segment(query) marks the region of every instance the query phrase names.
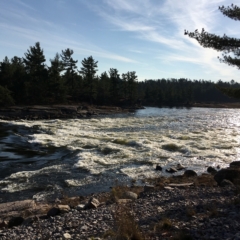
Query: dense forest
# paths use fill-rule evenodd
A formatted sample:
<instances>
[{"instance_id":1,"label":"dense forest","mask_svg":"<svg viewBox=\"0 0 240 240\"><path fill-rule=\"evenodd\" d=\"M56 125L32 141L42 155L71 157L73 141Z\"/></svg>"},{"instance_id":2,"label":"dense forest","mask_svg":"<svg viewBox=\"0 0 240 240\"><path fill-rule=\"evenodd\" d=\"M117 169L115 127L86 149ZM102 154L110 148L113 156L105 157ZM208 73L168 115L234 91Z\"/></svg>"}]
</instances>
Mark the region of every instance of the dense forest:
<instances>
[{"instance_id":1,"label":"dense forest","mask_svg":"<svg viewBox=\"0 0 240 240\"><path fill-rule=\"evenodd\" d=\"M156 106L176 106L185 105L195 102L230 102L237 101L224 95L219 89L223 88L227 89L240 88L240 84L233 81L229 82L223 82L220 80L216 83L209 81L200 80L178 79L165 79L138 81L135 70L120 74L116 68L111 68L97 76L98 62L92 56L85 58L81 62L82 66L79 70L77 66L78 60L74 60L73 56L74 52L69 48L61 51L61 54L57 53L50 61L50 66L46 66L46 61L43 50L38 41L34 46L30 47L23 57L14 56L11 60L6 56L0 64L0 106L14 105L51 104L61 103L86 102L91 104L128 106L136 104L140 104Z\"/></svg>"}]
</instances>

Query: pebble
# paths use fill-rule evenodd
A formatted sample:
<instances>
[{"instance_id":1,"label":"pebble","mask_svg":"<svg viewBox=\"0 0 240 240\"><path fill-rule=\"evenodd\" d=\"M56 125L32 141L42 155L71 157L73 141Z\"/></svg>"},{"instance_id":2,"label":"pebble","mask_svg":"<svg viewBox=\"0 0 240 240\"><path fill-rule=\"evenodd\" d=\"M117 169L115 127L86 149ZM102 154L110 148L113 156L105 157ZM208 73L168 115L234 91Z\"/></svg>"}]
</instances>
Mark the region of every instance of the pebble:
<instances>
[{"instance_id":1,"label":"pebble","mask_svg":"<svg viewBox=\"0 0 240 240\"><path fill-rule=\"evenodd\" d=\"M231 200L235 198L235 194L231 187L219 188L221 187L191 187L186 189L182 188L175 188L170 191L166 189L159 191L149 191L143 192L139 198L126 203L130 205L140 229L146 234L150 235L152 239L169 239L173 238L175 234L179 234L184 231L194 239L240 239L240 204L234 204ZM68 212L45 219L38 219L25 225L16 226L12 228L2 228L0 231L0 240L11 239L17 240L24 239L73 239L80 240L101 238L106 231L113 228L116 211L119 206L118 202L113 204L103 205L94 209L83 210L79 207ZM161 223L164 219L169 219L172 226L169 231L164 230L154 231L154 226ZM98 198L98 194L94 198Z\"/></svg>"}]
</instances>

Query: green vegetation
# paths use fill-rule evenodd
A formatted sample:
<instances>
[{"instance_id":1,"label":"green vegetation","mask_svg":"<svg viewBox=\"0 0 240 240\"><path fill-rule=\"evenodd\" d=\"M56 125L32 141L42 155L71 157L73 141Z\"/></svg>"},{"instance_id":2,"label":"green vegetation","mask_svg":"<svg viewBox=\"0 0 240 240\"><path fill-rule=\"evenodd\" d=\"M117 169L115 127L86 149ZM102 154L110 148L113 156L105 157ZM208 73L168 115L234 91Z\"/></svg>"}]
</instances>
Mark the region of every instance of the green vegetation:
<instances>
[{"instance_id":1,"label":"green vegetation","mask_svg":"<svg viewBox=\"0 0 240 240\"><path fill-rule=\"evenodd\" d=\"M189 32L185 30L185 34L199 42L199 44L205 48L211 48L217 51L221 51L223 53L222 58L219 58L220 62L226 63L227 64L231 66L236 66L239 70L240 68L240 56L239 51L240 43L240 39L229 37L225 34L222 37L211 33L206 32L203 28L201 32L200 33L197 29L193 32ZM220 11L226 16L234 20L239 21L240 19L240 7L237 6L233 4L232 5L227 7L221 6L219 8ZM224 93L231 97L240 98L240 89L228 88L222 88L220 85L220 90Z\"/></svg>"},{"instance_id":2,"label":"green vegetation","mask_svg":"<svg viewBox=\"0 0 240 240\"><path fill-rule=\"evenodd\" d=\"M216 84L210 81L198 80L192 80L183 78L177 79L167 79L147 80L139 82L135 71L130 71L120 74L116 68L110 68L108 72L104 72L97 76L98 62L91 56L84 58L81 62L82 66L79 70L77 65L78 61L73 58L74 51L68 48L61 51L61 54L56 53L53 59L50 59L50 66L47 66L43 50L38 42L27 50L23 58L15 56L11 59L6 56L0 64L0 106L4 106L16 104L18 105L25 104L29 105L38 104L52 104L82 102L101 105L132 106L138 105L155 106L185 106L195 102L208 102L215 103L232 102L236 101L224 95L218 88L229 88L234 89L240 88L240 84L233 81L227 83L220 80ZM229 94L234 97L236 92Z\"/></svg>"}]
</instances>

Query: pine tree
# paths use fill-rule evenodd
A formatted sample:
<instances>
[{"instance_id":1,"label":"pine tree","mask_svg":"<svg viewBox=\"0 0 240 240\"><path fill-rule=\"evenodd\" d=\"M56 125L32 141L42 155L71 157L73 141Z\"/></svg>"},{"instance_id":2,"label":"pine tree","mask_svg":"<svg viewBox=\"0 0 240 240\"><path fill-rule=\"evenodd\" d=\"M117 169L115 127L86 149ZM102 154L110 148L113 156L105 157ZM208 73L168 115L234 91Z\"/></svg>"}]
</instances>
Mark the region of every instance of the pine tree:
<instances>
[{"instance_id":1,"label":"pine tree","mask_svg":"<svg viewBox=\"0 0 240 240\"><path fill-rule=\"evenodd\" d=\"M80 73L81 73L85 82L85 92L87 96L86 97L92 102L96 97L96 72L98 71L97 67L98 61L95 61L92 56L91 56L86 59L85 57L82 61L82 65Z\"/></svg>"},{"instance_id":2,"label":"pine tree","mask_svg":"<svg viewBox=\"0 0 240 240\"><path fill-rule=\"evenodd\" d=\"M200 44L202 46L205 48L211 48L217 51L221 51L223 54L222 53L222 58L218 57L220 61L221 62L225 63L231 66L236 66L239 70L240 68L240 39L236 38L230 37L225 34L223 36L219 36L211 33L206 32L203 28L201 32L200 33L197 29L193 32L189 32L185 30L184 34L189 36L189 37L197 40ZM233 4L230 6L220 6L219 9L224 15L232 19L237 21L240 20L240 7L237 6ZM230 90L219 87L220 90L229 96L237 98L240 98L240 91L233 89Z\"/></svg>"},{"instance_id":3,"label":"pine tree","mask_svg":"<svg viewBox=\"0 0 240 240\"><path fill-rule=\"evenodd\" d=\"M196 39L200 44L201 45L206 48L210 48L223 52L223 56L224 57L219 60L230 65L238 67L240 70L240 39L229 37L225 34L223 36L219 36L211 33L206 32L203 28L201 32L200 33L197 29L193 32L189 32L185 30L185 35L187 35L191 38ZM232 19L236 20L240 20L240 8L237 6L232 4L231 6L226 7L222 6L218 8L223 14Z\"/></svg>"},{"instance_id":4,"label":"pine tree","mask_svg":"<svg viewBox=\"0 0 240 240\"><path fill-rule=\"evenodd\" d=\"M64 69L63 62L62 62L59 54L57 53L53 59L50 59L51 65L49 68L49 77L48 92L48 96L55 102L64 102L66 98L66 89L64 86L63 80L61 76L61 73Z\"/></svg>"},{"instance_id":5,"label":"pine tree","mask_svg":"<svg viewBox=\"0 0 240 240\"><path fill-rule=\"evenodd\" d=\"M48 75L45 63L45 57L43 51L40 46L40 42L38 42L25 53L25 58L23 58L23 61L27 75L26 88L28 101L33 104L36 103L42 103L46 102L46 98L47 86Z\"/></svg>"},{"instance_id":6,"label":"pine tree","mask_svg":"<svg viewBox=\"0 0 240 240\"><path fill-rule=\"evenodd\" d=\"M74 89L74 85L75 77L77 74L76 68L77 69L76 63L77 65L78 60L73 60L72 56L74 52L70 49L68 47L65 51L62 50L62 54L60 55L62 60L63 65L65 72L64 76L68 85L69 83L71 87L71 93Z\"/></svg>"}]
</instances>

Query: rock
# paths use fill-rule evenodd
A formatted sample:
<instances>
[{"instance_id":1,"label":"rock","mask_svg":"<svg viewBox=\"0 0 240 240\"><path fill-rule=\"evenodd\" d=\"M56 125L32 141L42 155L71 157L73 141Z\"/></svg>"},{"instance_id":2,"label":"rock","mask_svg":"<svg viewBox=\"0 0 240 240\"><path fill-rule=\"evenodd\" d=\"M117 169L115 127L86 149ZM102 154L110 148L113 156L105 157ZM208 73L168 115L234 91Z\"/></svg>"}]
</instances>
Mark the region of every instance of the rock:
<instances>
[{"instance_id":1,"label":"rock","mask_svg":"<svg viewBox=\"0 0 240 240\"><path fill-rule=\"evenodd\" d=\"M2 221L0 224L0 230L2 228L6 228L8 226L8 222L6 221Z\"/></svg>"},{"instance_id":2,"label":"rock","mask_svg":"<svg viewBox=\"0 0 240 240\"><path fill-rule=\"evenodd\" d=\"M124 191L123 198L128 199L136 200L138 197L139 196L135 193L130 191L126 191L125 193Z\"/></svg>"},{"instance_id":3,"label":"rock","mask_svg":"<svg viewBox=\"0 0 240 240\"><path fill-rule=\"evenodd\" d=\"M24 218L20 217L14 217L10 219L8 225L9 228L16 226L17 226L21 225L24 221Z\"/></svg>"},{"instance_id":4,"label":"rock","mask_svg":"<svg viewBox=\"0 0 240 240\"><path fill-rule=\"evenodd\" d=\"M207 172L213 174L217 173L217 170L211 166L210 165L207 169Z\"/></svg>"},{"instance_id":5,"label":"rock","mask_svg":"<svg viewBox=\"0 0 240 240\"><path fill-rule=\"evenodd\" d=\"M226 179L225 178L222 182L221 180L220 187L230 186L234 186L234 184L230 181Z\"/></svg>"},{"instance_id":6,"label":"rock","mask_svg":"<svg viewBox=\"0 0 240 240\"><path fill-rule=\"evenodd\" d=\"M240 168L240 161L234 161L230 163L230 167L233 168Z\"/></svg>"},{"instance_id":7,"label":"rock","mask_svg":"<svg viewBox=\"0 0 240 240\"><path fill-rule=\"evenodd\" d=\"M170 187L172 187L185 188L193 185L193 183L182 183L180 184L172 183L167 185Z\"/></svg>"},{"instance_id":8,"label":"rock","mask_svg":"<svg viewBox=\"0 0 240 240\"><path fill-rule=\"evenodd\" d=\"M144 192L147 192L152 191L156 188L152 185L145 185L144 188Z\"/></svg>"},{"instance_id":9,"label":"rock","mask_svg":"<svg viewBox=\"0 0 240 240\"><path fill-rule=\"evenodd\" d=\"M100 202L95 198L90 198L86 206L86 208L92 209L93 208L97 208L100 204Z\"/></svg>"},{"instance_id":10,"label":"rock","mask_svg":"<svg viewBox=\"0 0 240 240\"><path fill-rule=\"evenodd\" d=\"M70 211L70 209L69 205L58 205L58 207L60 211L60 213L66 213Z\"/></svg>"},{"instance_id":11,"label":"rock","mask_svg":"<svg viewBox=\"0 0 240 240\"><path fill-rule=\"evenodd\" d=\"M181 164L177 164L176 169L179 171L184 169L187 168L181 165Z\"/></svg>"},{"instance_id":12,"label":"rock","mask_svg":"<svg viewBox=\"0 0 240 240\"><path fill-rule=\"evenodd\" d=\"M80 211L80 210L84 210L86 205L87 204L80 204L76 206L76 209Z\"/></svg>"},{"instance_id":13,"label":"rock","mask_svg":"<svg viewBox=\"0 0 240 240\"><path fill-rule=\"evenodd\" d=\"M197 176L197 173L193 170L186 170L183 175L185 177L193 177Z\"/></svg>"},{"instance_id":14,"label":"rock","mask_svg":"<svg viewBox=\"0 0 240 240\"><path fill-rule=\"evenodd\" d=\"M47 213L48 218L49 217L53 217L59 214L60 214L60 209L55 207L51 208Z\"/></svg>"},{"instance_id":15,"label":"rock","mask_svg":"<svg viewBox=\"0 0 240 240\"><path fill-rule=\"evenodd\" d=\"M162 167L161 166L157 164L156 169L158 171L162 171Z\"/></svg>"},{"instance_id":16,"label":"rock","mask_svg":"<svg viewBox=\"0 0 240 240\"><path fill-rule=\"evenodd\" d=\"M222 169L215 174L214 179L218 184L219 186L221 182L225 179L230 181L234 183L234 181L239 180L240 180L240 168L229 168L225 169Z\"/></svg>"},{"instance_id":17,"label":"rock","mask_svg":"<svg viewBox=\"0 0 240 240\"><path fill-rule=\"evenodd\" d=\"M178 171L176 168L172 167L168 169L166 169L166 172L170 173L174 173Z\"/></svg>"},{"instance_id":18,"label":"rock","mask_svg":"<svg viewBox=\"0 0 240 240\"><path fill-rule=\"evenodd\" d=\"M118 199L117 202L119 204L126 204L132 202L132 199Z\"/></svg>"},{"instance_id":19,"label":"rock","mask_svg":"<svg viewBox=\"0 0 240 240\"><path fill-rule=\"evenodd\" d=\"M9 217L10 216L14 216L10 214L12 213L17 212L23 212L23 211L35 209L36 207L35 201L31 200L26 200L22 201L18 201L5 203L1 203L0 206L0 215L2 216L7 213Z\"/></svg>"},{"instance_id":20,"label":"rock","mask_svg":"<svg viewBox=\"0 0 240 240\"><path fill-rule=\"evenodd\" d=\"M71 235L68 233L64 233L63 235L64 239L71 239Z\"/></svg>"}]
</instances>

